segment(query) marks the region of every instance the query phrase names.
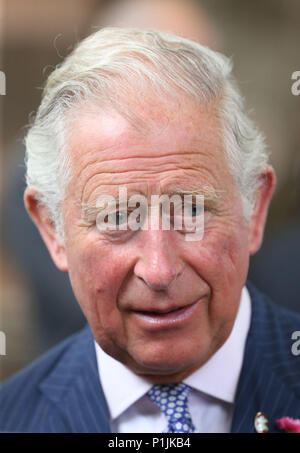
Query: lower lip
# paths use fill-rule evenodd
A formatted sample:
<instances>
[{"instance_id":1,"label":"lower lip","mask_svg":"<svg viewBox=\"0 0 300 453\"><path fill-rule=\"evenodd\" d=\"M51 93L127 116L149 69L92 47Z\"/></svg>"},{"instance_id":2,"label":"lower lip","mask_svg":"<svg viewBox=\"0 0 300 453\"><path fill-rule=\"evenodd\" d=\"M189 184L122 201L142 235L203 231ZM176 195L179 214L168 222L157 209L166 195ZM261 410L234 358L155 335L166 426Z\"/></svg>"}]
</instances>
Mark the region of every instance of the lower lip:
<instances>
[{"instance_id":1,"label":"lower lip","mask_svg":"<svg viewBox=\"0 0 300 453\"><path fill-rule=\"evenodd\" d=\"M195 311L198 307L201 301L199 300L191 304L178 310L167 313L164 313L152 315L151 313L141 312L134 312L134 317L141 322L146 326L159 327L165 327L174 326L190 319L193 315Z\"/></svg>"}]
</instances>

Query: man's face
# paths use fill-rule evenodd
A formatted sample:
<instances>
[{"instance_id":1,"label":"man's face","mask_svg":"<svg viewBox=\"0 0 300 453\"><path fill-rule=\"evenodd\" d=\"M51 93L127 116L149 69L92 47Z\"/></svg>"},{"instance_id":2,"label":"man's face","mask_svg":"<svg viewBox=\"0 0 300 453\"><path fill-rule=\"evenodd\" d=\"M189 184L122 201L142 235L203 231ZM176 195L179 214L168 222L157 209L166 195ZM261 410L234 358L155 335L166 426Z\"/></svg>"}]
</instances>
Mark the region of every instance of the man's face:
<instances>
[{"instance_id":1,"label":"man's face","mask_svg":"<svg viewBox=\"0 0 300 453\"><path fill-rule=\"evenodd\" d=\"M57 265L68 271L75 295L92 329L95 338L103 350L136 372L158 383L179 381L203 364L227 339L233 326L248 268L249 253L256 224L263 225L266 208L262 209L261 219L247 226L243 219L241 199L227 164L215 107L201 108L185 98L181 106L162 103L153 99L143 105L143 116L147 121L147 128L140 131L116 112L110 112L83 106L73 117L68 145L72 163L72 179L68 186L63 207L66 239L62 254L65 265ZM86 221L81 206L93 206L103 194L118 197L119 186L127 189L128 196L139 193L150 199L151 195L196 191L210 194L205 202L204 235L201 241L187 241L182 230L126 230L110 232L99 231L96 224L96 213ZM42 215L33 213L41 208L31 207L33 197L28 190L25 196L27 207L37 222L56 264L59 262L56 242L45 231Z\"/></svg>"},{"instance_id":2,"label":"man's face","mask_svg":"<svg viewBox=\"0 0 300 453\"><path fill-rule=\"evenodd\" d=\"M127 121L115 112L105 113L95 110L77 117L73 123L69 150L72 160L73 176L68 188L64 211L68 271L75 294L99 345L108 353L138 373L151 377L158 381L177 379L188 374L203 363L222 345L230 333L238 308L241 290L245 282L248 266L248 230L243 221L241 200L227 165L214 108L203 110L187 101L180 110L160 104L144 113L151 118L147 131L139 132ZM113 233L100 232L96 225L96 216L87 223L83 220L80 205L93 205L101 194L118 195L119 186L127 188L128 196L137 193L147 196L172 192L175 187L188 192L192 189L209 188L211 193L219 194L219 204L212 201L206 206L204 235L201 241L186 241L183 232L174 230L167 231L161 230L117 231Z\"/></svg>"}]
</instances>

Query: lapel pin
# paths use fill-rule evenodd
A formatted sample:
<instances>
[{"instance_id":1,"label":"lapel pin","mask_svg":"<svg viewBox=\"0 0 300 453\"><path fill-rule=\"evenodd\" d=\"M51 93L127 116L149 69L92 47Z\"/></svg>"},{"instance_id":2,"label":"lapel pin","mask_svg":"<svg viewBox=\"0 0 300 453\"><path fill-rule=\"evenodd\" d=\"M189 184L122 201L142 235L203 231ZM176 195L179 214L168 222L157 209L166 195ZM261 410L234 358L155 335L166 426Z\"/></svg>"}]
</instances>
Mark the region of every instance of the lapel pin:
<instances>
[{"instance_id":1,"label":"lapel pin","mask_svg":"<svg viewBox=\"0 0 300 453\"><path fill-rule=\"evenodd\" d=\"M258 412L255 417L254 421L254 425L257 433L268 433L269 429L269 422L266 416L263 412Z\"/></svg>"}]
</instances>

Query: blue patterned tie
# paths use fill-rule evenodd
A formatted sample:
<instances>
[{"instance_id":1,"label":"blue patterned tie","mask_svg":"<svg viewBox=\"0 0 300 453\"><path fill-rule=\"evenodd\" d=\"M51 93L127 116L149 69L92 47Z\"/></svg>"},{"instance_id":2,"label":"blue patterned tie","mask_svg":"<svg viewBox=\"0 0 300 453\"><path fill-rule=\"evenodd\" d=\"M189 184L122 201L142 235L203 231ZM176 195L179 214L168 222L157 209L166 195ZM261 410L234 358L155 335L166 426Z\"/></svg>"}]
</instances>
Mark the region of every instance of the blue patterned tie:
<instances>
[{"instance_id":1,"label":"blue patterned tie","mask_svg":"<svg viewBox=\"0 0 300 453\"><path fill-rule=\"evenodd\" d=\"M176 383L178 384L162 385L154 385L147 394L153 402L157 404L168 420L168 430L164 432L185 433L191 433L195 431L195 427L192 422L188 407L188 394L190 389L185 383Z\"/></svg>"}]
</instances>

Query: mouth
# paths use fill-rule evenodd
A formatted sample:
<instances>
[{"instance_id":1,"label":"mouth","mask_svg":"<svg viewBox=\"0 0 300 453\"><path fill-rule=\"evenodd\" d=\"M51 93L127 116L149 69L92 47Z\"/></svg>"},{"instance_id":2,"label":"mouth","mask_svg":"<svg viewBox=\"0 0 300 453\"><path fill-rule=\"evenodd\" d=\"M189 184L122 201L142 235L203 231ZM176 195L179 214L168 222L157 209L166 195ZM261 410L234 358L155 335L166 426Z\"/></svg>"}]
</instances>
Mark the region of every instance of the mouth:
<instances>
[{"instance_id":1,"label":"mouth","mask_svg":"<svg viewBox=\"0 0 300 453\"><path fill-rule=\"evenodd\" d=\"M179 307L159 308L152 310L145 310L141 311L139 310L133 311L134 317L145 326L162 327L174 326L190 319L200 303L200 299L188 305Z\"/></svg>"}]
</instances>

